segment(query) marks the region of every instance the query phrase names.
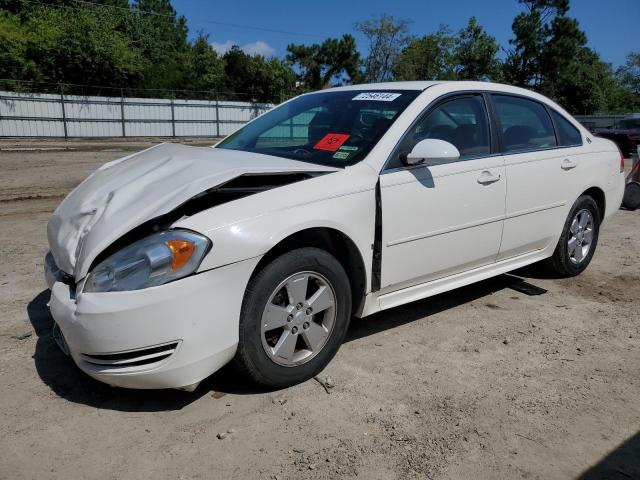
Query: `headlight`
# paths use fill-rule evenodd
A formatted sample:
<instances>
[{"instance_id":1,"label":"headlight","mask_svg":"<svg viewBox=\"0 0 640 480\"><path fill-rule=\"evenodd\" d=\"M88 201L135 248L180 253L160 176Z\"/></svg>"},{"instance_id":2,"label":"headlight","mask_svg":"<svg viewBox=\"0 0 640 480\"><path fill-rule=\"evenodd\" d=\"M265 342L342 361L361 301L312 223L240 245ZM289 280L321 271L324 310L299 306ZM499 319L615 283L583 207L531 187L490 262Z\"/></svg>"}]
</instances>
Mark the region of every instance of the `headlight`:
<instances>
[{"instance_id":1,"label":"headlight","mask_svg":"<svg viewBox=\"0 0 640 480\"><path fill-rule=\"evenodd\" d=\"M83 292L103 292L136 290L159 285L187 276L195 272L204 257L211 247L211 241L207 238L194 232L183 230L170 230L151 235L128 246L99 263L89 274L84 286Z\"/></svg>"}]
</instances>

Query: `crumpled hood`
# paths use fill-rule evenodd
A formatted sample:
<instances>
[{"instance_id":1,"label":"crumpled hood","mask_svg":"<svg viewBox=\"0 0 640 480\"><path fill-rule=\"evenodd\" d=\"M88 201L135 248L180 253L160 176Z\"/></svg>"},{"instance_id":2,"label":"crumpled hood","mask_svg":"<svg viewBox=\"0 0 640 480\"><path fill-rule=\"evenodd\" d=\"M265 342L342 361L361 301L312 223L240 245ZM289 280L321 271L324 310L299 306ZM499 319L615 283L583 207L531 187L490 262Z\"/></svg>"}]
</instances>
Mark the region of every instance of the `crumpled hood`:
<instances>
[{"instance_id":1,"label":"crumpled hood","mask_svg":"<svg viewBox=\"0 0 640 480\"><path fill-rule=\"evenodd\" d=\"M74 275L77 282L87 274L92 261L107 247L121 236L148 220L164 215L199 193L246 173L309 172L338 170L334 168L259 154L205 147L194 147L168 143L158 145L133 155L105 164L87 178L70 193L57 208L48 223L47 232L50 249L58 267L63 271Z\"/></svg>"}]
</instances>

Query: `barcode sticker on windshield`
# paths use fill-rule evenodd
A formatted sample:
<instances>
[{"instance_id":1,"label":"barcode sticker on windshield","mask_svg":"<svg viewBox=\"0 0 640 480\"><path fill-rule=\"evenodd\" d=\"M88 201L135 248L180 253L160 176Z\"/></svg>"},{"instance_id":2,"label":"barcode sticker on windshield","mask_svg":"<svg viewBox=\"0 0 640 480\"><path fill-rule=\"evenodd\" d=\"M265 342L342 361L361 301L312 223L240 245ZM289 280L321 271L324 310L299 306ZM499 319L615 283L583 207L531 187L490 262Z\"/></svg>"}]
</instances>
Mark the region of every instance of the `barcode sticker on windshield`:
<instances>
[{"instance_id":1,"label":"barcode sticker on windshield","mask_svg":"<svg viewBox=\"0 0 640 480\"><path fill-rule=\"evenodd\" d=\"M352 100L365 100L380 101L391 102L402 95L399 93L377 92L364 92L355 96Z\"/></svg>"}]
</instances>

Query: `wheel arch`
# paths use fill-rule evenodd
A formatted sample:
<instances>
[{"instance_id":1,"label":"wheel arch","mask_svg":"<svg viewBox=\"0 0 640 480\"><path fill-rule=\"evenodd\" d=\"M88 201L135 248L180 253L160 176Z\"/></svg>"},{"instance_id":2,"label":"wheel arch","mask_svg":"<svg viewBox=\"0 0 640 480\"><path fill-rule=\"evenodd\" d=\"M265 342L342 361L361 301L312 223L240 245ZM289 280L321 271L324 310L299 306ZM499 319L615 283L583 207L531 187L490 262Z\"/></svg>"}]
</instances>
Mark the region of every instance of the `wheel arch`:
<instances>
[{"instance_id":1,"label":"wheel arch","mask_svg":"<svg viewBox=\"0 0 640 480\"><path fill-rule=\"evenodd\" d=\"M350 282L352 297L353 313L359 311L363 304L367 288L367 275L364 260L360 251L355 242L346 234L336 229L328 227L310 227L288 235L279 241L265 253L252 272L252 277L269 263L279 256L294 249L306 247L315 247L326 251L334 256L344 267Z\"/></svg>"},{"instance_id":2,"label":"wheel arch","mask_svg":"<svg viewBox=\"0 0 640 480\"><path fill-rule=\"evenodd\" d=\"M594 199L598 208L601 222L604 220L606 209L606 197L604 192L600 187L594 186L587 189L578 196L589 196Z\"/></svg>"}]
</instances>

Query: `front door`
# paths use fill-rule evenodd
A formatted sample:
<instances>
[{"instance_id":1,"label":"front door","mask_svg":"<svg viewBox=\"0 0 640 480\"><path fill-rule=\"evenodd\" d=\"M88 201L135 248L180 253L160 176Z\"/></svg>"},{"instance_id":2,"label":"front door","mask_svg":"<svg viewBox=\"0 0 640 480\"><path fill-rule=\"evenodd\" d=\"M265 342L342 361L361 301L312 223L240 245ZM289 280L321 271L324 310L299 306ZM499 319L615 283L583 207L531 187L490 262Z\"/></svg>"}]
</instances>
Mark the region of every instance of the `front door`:
<instances>
[{"instance_id":1,"label":"front door","mask_svg":"<svg viewBox=\"0 0 640 480\"><path fill-rule=\"evenodd\" d=\"M461 153L459 161L440 165L431 165L427 162L414 167L403 167L397 158L393 158L380 177L380 191L382 214L382 228L381 291L391 291L441 278L495 262L500 246L505 208L506 182L503 156L492 154L491 136L486 106L482 95L467 94L447 99L428 111L407 134L396 151L397 155L410 151L418 141L428 138L442 139L455 145Z\"/></svg>"}]
</instances>

